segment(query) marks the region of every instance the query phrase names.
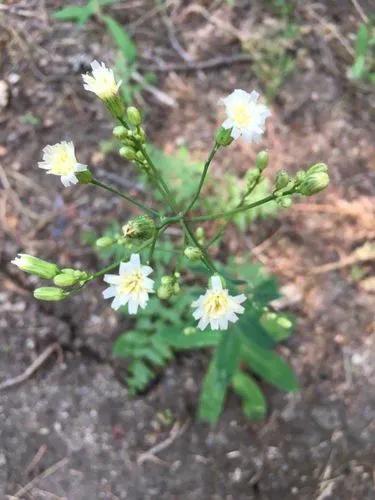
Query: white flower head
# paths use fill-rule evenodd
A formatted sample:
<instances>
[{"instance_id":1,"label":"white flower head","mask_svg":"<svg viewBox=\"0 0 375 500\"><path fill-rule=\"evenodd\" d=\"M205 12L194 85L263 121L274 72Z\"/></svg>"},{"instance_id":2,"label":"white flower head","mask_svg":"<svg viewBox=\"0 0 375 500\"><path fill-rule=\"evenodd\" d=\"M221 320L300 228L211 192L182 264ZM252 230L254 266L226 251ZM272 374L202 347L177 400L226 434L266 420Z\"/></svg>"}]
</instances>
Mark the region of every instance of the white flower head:
<instances>
[{"instance_id":1,"label":"white flower head","mask_svg":"<svg viewBox=\"0 0 375 500\"><path fill-rule=\"evenodd\" d=\"M149 293L153 292L154 281L147 276L152 273L153 269L149 266L141 265L139 254L132 254L129 261L120 264L119 275L106 274L103 280L111 285L103 291L103 298L114 298L112 302L111 307L116 310L128 303L128 308L129 314L136 314L139 306L144 309L149 299Z\"/></svg>"},{"instance_id":2,"label":"white flower head","mask_svg":"<svg viewBox=\"0 0 375 500\"><path fill-rule=\"evenodd\" d=\"M118 91L118 89L122 82L121 81L117 83L112 69L106 67L104 63L100 63L96 60L91 63L92 74L83 74L82 76L84 83L84 87L85 89L94 93L101 99L106 101L116 96Z\"/></svg>"},{"instance_id":3,"label":"white flower head","mask_svg":"<svg viewBox=\"0 0 375 500\"><path fill-rule=\"evenodd\" d=\"M210 324L211 330L227 330L229 322L235 323L238 319L237 314L243 314L244 308L241 304L246 300L246 296L242 294L235 296L230 296L228 290L223 288L221 280L217 274L211 277L211 288L208 288L205 294L200 296L197 300L192 303L192 307L196 308L193 314L194 318L198 320L198 328L204 330Z\"/></svg>"},{"instance_id":4,"label":"white flower head","mask_svg":"<svg viewBox=\"0 0 375 500\"><path fill-rule=\"evenodd\" d=\"M86 171L88 166L77 162L74 146L73 142L63 141L54 145L47 145L43 150L43 156L42 161L38 162L39 168L47 170L47 174L57 175L61 177L61 181L65 187L79 182L76 173Z\"/></svg>"},{"instance_id":5,"label":"white flower head","mask_svg":"<svg viewBox=\"0 0 375 500\"><path fill-rule=\"evenodd\" d=\"M224 129L232 129L231 134L232 138L237 140L241 135L246 142L255 142L259 141L264 132L265 122L270 115L270 110L264 105L258 102L260 95L254 90L250 93L240 89L235 89L230 95L222 99L226 109L227 118L222 125Z\"/></svg>"}]
</instances>

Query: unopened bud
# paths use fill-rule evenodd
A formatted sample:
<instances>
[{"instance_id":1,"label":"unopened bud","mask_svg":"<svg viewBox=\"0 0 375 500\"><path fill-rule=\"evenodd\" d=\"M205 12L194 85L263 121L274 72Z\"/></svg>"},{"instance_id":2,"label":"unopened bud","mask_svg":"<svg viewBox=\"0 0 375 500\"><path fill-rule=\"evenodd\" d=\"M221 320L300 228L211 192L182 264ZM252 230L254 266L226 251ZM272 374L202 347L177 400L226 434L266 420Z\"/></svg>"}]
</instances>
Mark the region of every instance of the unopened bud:
<instances>
[{"instance_id":1,"label":"unopened bud","mask_svg":"<svg viewBox=\"0 0 375 500\"><path fill-rule=\"evenodd\" d=\"M134 126L139 126L142 122L141 114L137 108L133 106L131 106L127 108L127 117L130 124Z\"/></svg>"},{"instance_id":2,"label":"unopened bud","mask_svg":"<svg viewBox=\"0 0 375 500\"><path fill-rule=\"evenodd\" d=\"M269 159L269 155L267 151L263 150L264 151L259 152L256 157L256 161L255 163L257 168L261 170L259 171L263 171L268 165Z\"/></svg>"},{"instance_id":3,"label":"unopened bud","mask_svg":"<svg viewBox=\"0 0 375 500\"><path fill-rule=\"evenodd\" d=\"M53 279L60 271L57 265L27 254L18 254L18 256L10 262L15 265L20 269L30 274L35 275L41 278L46 279Z\"/></svg>"},{"instance_id":4,"label":"unopened bud","mask_svg":"<svg viewBox=\"0 0 375 500\"><path fill-rule=\"evenodd\" d=\"M301 183L305 178L306 176L306 172L304 170L300 170L296 172L296 174L295 179L297 184Z\"/></svg>"},{"instance_id":5,"label":"unopened bud","mask_svg":"<svg viewBox=\"0 0 375 500\"><path fill-rule=\"evenodd\" d=\"M248 189L252 188L255 182L257 182L261 174L261 172L259 168L254 168L250 170L249 170L246 175L246 181L247 187Z\"/></svg>"},{"instance_id":6,"label":"unopened bud","mask_svg":"<svg viewBox=\"0 0 375 500\"><path fill-rule=\"evenodd\" d=\"M154 220L150 216L146 215L141 215L131 220L126 224L122 228L123 233L126 238L130 239L134 239L147 240L153 237L155 233L156 226Z\"/></svg>"},{"instance_id":7,"label":"unopened bud","mask_svg":"<svg viewBox=\"0 0 375 500\"><path fill-rule=\"evenodd\" d=\"M316 173L327 173L328 175L328 168L326 164L322 163L318 163L313 165L308 168L306 174L309 175Z\"/></svg>"},{"instance_id":8,"label":"unopened bud","mask_svg":"<svg viewBox=\"0 0 375 500\"><path fill-rule=\"evenodd\" d=\"M169 299L174 293L173 291L173 287L166 285L161 285L157 290L157 295L160 299L165 300Z\"/></svg>"},{"instance_id":9,"label":"unopened bud","mask_svg":"<svg viewBox=\"0 0 375 500\"><path fill-rule=\"evenodd\" d=\"M195 232L195 236L199 239L203 239L205 236L205 232L203 227L202 226L198 226Z\"/></svg>"},{"instance_id":10,"label":"unopened bud","mask_svg":"<svg viewBox=\"0 0 375 500\"><path fill-rule=\"evenodd\" d=\"M330 180L328 174L325 172L315 172L307 176L298 188L298 192L306 196L310 196L319 192L325 189L328 185Z\"/></svg>"},{"instance_id":11,"label":"unopened bud","mask_svg":"<svg viewBox=\"0 0 375 500\"><path fill-rule=\"evenodd\" d=\"M282 208L289 208L292 204L292 198L289 196L284 196L276 199L277 204Z\"/></svg>"},{"instance_id":12,"label":"unopened bud","mask_svg":"<svg viewBox=\"0 0 375 500\"><path fill-rule=\"evenodd\" d=\"M193 246L189 246L184 249L184 255L191 261L197 261L201 259L202 258L202 254L201 250L197 247Z\"/></svg>"},{"instance_id":13,"label":"unopened bud","mask_svg":"<svg viewBox=\"0 0 375 500\"><path fill-rule=\"evenodd\" d=\"M120 148L119 152L120 156L130 161L133 161L136 157L136 153L134 149L129 146L124 146Z\"/></svg>"},{"instance_id":14,"label":"unopened bud","mask_svg":"<svg viewBox=\"0 0 375 500\"><path fill-rule=\"evenodd\" d=\"M123 126L121 125L119 125L113 128L113 134L116 138L120 139L124 139L127 137L128 133L127 129Z\"/></svg>"},{"instance_id":15,"label":"unopened bud","mask_svg":"<svg viewBox=\"0 0 375 500\"><path fill-rule=\"evenodd\" d=\"M276 189L281 189L285 188L288 184L289 180L289 176L287 172L284 170L280 170L282 171L279 171L276 177L275 185Z\"/></svg>"},{"instance_id":16,"label":"unopened bud","mask_svg":"<svg viewBox=\"0 0 375 500\"><path fill-rule=\"evenodd\" d=\"M46 301L59 301L65 299L69 294L70 293L66 292L59 288L55 287L42 287L35 289L33 294L36 299Z\"/></svg>"},{"instance_id":17,"label":"unopened bud","mask_svg":"<svg viewBox=\"0 0 375 500\"><path fill-rule=\"evenodd\" d=\"M62 273L54 277L53 281L56 286L61 287L69 287L75 285L79 280L79 278L72 274L68 274Z\"/></svg>"},{"instance_id":18,"label":"unopened bud","mask_svg":"<svg viewBox=\"0 0 375 500\"><path fill-rule=\"evenodd\" d=\"M198 330L194 327L190 326L189 327L185 327L183 331L183 334L186 335L191 335L196 333L197 331Z\"/></svg>"},{"instance_id":19,"label":"unopened bud","mask_svg":"<svg viewBox=\"0 0 375 500\"><path fill-rule=\"evenodd\" d=\"M96 240L95 245L99 248L105 248L112 245L114 242L113 238L112 238L108 236L103 236Z\"/></svg>"},{"instance_id":20,"label":"unopened bud","mask_svg":"<svg viewBox=\"0 0 375 500\"><path fill-rule=\"evenodd\" d=\"M80 184L88 184L92 181L93 177L93 176L90 170L86 169L86 170L79 172L78 172L75 174Z\"/></svg>"},{"instance_id":21,"label":"unopened bud","mask_svg":"<svg viewBox=\"0 0 375 500\"><path fill-rule=\"evenodd\" d=\"M232 130L231 128L227 129L223 128L225 127L220 127L217 131L215 137L216 143L224 147L228 146L232 143L234 139L231 135Z\"/></svg>"},{"instance_id":22,"label":"unopened bud","mask_svg":"<svg viewBox=\"0 0 375 500\"><path fill-rule=\"evenodd\" d=\"M162 285L169 286L173 285L174 281L175 281L174 277L166 275L164 276L162 276L161 281Z\"/></svg>"}]
</instances>

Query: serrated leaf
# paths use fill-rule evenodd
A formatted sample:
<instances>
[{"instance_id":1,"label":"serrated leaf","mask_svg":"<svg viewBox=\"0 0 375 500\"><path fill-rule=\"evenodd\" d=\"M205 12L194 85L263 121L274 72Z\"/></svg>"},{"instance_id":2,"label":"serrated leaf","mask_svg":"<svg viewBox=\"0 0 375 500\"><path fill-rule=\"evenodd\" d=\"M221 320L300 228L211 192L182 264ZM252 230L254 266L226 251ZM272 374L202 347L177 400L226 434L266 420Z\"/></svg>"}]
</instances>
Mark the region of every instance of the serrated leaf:
<instances>
[{"instance_id":1,"label":"serrated leaf","mask_svg":"<svg viewBox=\"0 0 375 500\"><path fill-rule=\"evenodd\" d=\"M134 360L129 366L129 370L130 374L126 379L129 386L133 394L137 392L142 391L150 382L155 376L154 372L142 361L138 360Z\"/></svg>"},{"instance_id":2,"label":"serrated leaf","mask_svg":"<svg viewBox=\"0 0 375 500\"><path fill-rule=\"evenodd\" d=\"M122 334L117 338L113 345L112 352L114 356L123 357L127 357L132 353L135 346L141 347L148 344L148 335L141 332L134 331L130 331Z\"/></svg>"},{"instance_id":3,"label":"serrated leaf","mask_svg":"<svg viewBox=\"0 0 375 500\"><path fill-rule=\"evenodd\" d=\"M214 423L218 420L224 404L227 388L236 370L239 358L239 352L240 346L239 337L236 332L226 331L221 340L213 356L207 372L204 378L199 402L198 417L202 420L210 423Z\"/></svg>"},{"instance_id":4,"label":"serrated leaf","mask_svg":"<svg viewBox=\"0 0 375 500\"><path fill-rule=\"evenodd\" d=\"M77 6L71 5L54 12L52 15L54 19L61 21L72 21L77 22L83 25L88 19L95 11L94 7L89 4L85 6Z\"/></svg>"},{"instance_id":5,"label":"serrated leaf","mask_svg":"<svg viewBox=\"0 0 375 500\"><path fill-rule=\"evenodd\" d=\"M242 343L241 356L242 360L247 364L252 371L265 380L282 390L289 392L295 391L299 389L297 378L293 371L286 362L275 353L269 350L264 349L253 342L243 335L244 342Z\"/></svg>"},{"instance_id":6,"label":"serrated leaf","mask_svg":"<svg viewBox=\"0 0 375 500\"><path fill-rule=\"evenodd\" d=\"M266 401L262 392L254 380L248 375L240 371L238 371L234 376L232 380L232 385L235 392L243 399L242 408L245 415L252 420L259 420L265 418L267 407Z\"/></svg>"},{"instance_id":7,"label":"serrated leaf","mask_svg":"<svg viewBox=\"0 0 375 500\"><path fill-rule=\"evenodd\" d=\"M109 31L112 35L113 39L120 49L122 53L130 64L134 62L136 58L137 54L136 46L135 45L128 34L120 24L111 17L106 15L107 16L102 16L102 18L106 24Z\"/></svg>"}]
</instances>

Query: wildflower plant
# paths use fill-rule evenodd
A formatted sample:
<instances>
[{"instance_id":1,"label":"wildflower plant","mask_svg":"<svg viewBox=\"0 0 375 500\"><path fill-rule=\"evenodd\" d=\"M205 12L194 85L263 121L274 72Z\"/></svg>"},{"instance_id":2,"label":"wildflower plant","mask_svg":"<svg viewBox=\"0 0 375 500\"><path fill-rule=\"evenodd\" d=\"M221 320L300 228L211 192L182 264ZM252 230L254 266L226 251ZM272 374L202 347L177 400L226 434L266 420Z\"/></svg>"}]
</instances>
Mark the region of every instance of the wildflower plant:
<instances>
[{"instance_id":1,"label":"wildflower plant","mask_svg":"<svg viewBox=\"0 0 375 500\"><path fill-rule=\"evenodd\" d=\"M122 143L118 153L146 176L159 202L155 208L99 180L87 166L78 162L72 141L45 146L39 167L60 178L65 187L78 183L106 190L138 208L143 213L127 221L121 221L122 229L97 238L96 246L111 255L119 255L118 259L96 272L62 267L22 253L11 262L22 270L51 282L47 285L34 290L35 299L49 301L64 300L77 293L94 280L102 280L108 285L102 293L113 309L137 316L138 331L127 332L119 338L114 347L114 354L129 359L129 384L133 392L144 389L153 375L150 366L163 366L176 350L214 347L215 351L203 384L199 413L202 419L213 422L219 417L229 385L242 398L244 413L251 418L262 418L266 411L265 399L249 371L284 390L296 390L297 382L291 369L274 351L276 344L290 335L293 324L288 317L273 311L268 302L279 296L273 282L256 265L247 263L245 267L232 260L224 264L216 261L210 256L210 247L224 235L226 227L235 216L275 201L280 207L290 207L293 195L311 196L327 187L329 180L326 164L319 163L292 176L283 170L278 173L269 194L249 203L249 197L263 179L269 160L266 150L259 152L253 169L248 172L246 186L235 208L207 213L197 212L211 164L223 148L229 147L235 139L256 143L262 137L270 111L261 101L260 94L236 89L222 101L227 117L214 136L212 146L190 198L183 201L173 194L166 178L151 157L140 109L125 104L120 92L121 82L116 80L114 72L103 64L93 61L91 73L83 75L84 88L93 93L102 101L116 122L113 134ZM164 235L171 226L179 226L181 237L165 240ZM222 221L221 228L209 239L205 236L212 221ZM169 246L162 262L157 252L165 248L166 240Z\"/></svg>"}]
</instances>

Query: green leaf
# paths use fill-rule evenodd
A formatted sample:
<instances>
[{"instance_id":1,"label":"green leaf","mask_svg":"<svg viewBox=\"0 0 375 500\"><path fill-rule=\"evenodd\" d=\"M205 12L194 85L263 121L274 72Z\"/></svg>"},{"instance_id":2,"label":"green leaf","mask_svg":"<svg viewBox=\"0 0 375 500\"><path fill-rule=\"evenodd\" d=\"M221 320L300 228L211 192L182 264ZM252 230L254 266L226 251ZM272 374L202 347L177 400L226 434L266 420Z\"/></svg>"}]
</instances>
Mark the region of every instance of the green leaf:
<instances>
[{"instance_id":1,"label":"green leaf","mask_svg":"<svg viewBox=\"0 0 375 500\"><path fill-rule=\"evenodd\" d=\"M93 13L94 15L95 9L93 5L89 4L85 6L77 6L71 5L63 8L57 11L52 14L53 18L60 21L71 21L76 22L80 24L84 24Z\"/></svg>"},{"instance_id":2,"label":"green leaf","mask_svg":"<svg viewBox=\"0 0 375 500\"><path fill-rule=\"evenodd\" d=\"M270 336L261 324L260 325L258 314L250 310L252 309L247 309L243 315L241 316L237 326L242 332L245 337L265 349L272 349L275 347L275 343L274 339Z\"/></svg>"},{"instance_id":3,"label":"green leaf","mask_svg":"<svg viewBox=\"0 0 375 500\"><path fill-rule=\"evenodd\" d=\"M282 314L274 312L267 312L261 316L260 320L260 324L272 339L276 342L280 342L288 338L292 334L293 330L293 322L290 315Z\"/></svg>"},{"instance_id":4,"label":"green leaf","mask_svg":"<svg viewBox=\"0 0 375 500\"><path fill-rule=\"evenodd\" d=\"M114 356L122 357L126 357L131 355L135 347L142 347L146 345L149 341L149 336L145 333L134 331L130 331L122 334L117 338L113 345L112 352Z\"/></svg>"},{"instance_id":5,"label":"green leaf","mask_svg":"<svg viewBox=\"0 0 375 500\"><path fill-rule=\"evenodd\" d=\"M198 330L194 333L187 334L183 333L183 328L165 327L157 333L159 338L160 338L174 349L180 350L199 349L218 345L223 336L222 332L215 332L211 331L203 332Z\"/></svg>"},{"instance_id":6,"label":"green leaf","mask_svg":"<svg viewBox=\"0 0 375 500\"><path fill-rule=\"evenodd\" d=\"M238 371L234 376L232 380L232 385L234 390L243 400L242 408L245 415L252 420L259 420L265 417L267 408L266 401L262 392L254 380L248 375Z\"/></svg>"},{"instance_id":7,"label":"green leaf","mask_svg":"<svg viewBox=\"0 0 375 500\"><path fill-rule=\"evenodd\" d=\"M134 394L144 389L155 376L152 370L151 371L143 361L136 360L131 363L129 367L129 371L131 375L126 378L127 382L132 393Z\"/></svg>"},{"instance_id":8,"label":"green leaf","mask_svg":"<svg viewBox=\"0 0 375 500\"><path fill-rule=\"evenodd\" d=\"M226 331L221 340L215 352L203 381L203 384L199 402L198 417L202 420L211 423L215 423L218 419L221 413L223 407L228 384L229 384L237 367L239 356L239 350L240 346L239 337L235 331Z\"/></svg>"},{"instance_id":9,"label":"green leaf","mask_svg":"<svg viewBox=\"0 0 375 500\"><path fill-rule=\"evenodd\" d=\"M111 34L113 39L118 46L128 62L128 63L132 63L135 61L137 54L136 46L122 26L110 16L102 16L102 18L106 24L108 29Z\"/></svg>"},{"instance_id":10,"label":"green leaf","mask_svg":"<svg viewBox=\"0 0 375 500\"><path fill-rule=\"evenodd\" d=\"M356 39L356 46L355 48L356 58L361 57L365 57L367 52L368 46L369 36L369 32L366 25L362 23L359 28Z\"/></svg>"},{"instance_id":11,"label":"green leaf","mask_svg":"<svg viewBox=\"0 0 375 500\"><path fill-rule=\"evenodd\" d=\"M243 335L244 340L241 351L241 358L250 368L255 373L280 389L286 391L295 391L299 389L297 378L293 371L286 362L275 353L269 350L264 349L244 336Z\"/></svg>"}]
</instances>

